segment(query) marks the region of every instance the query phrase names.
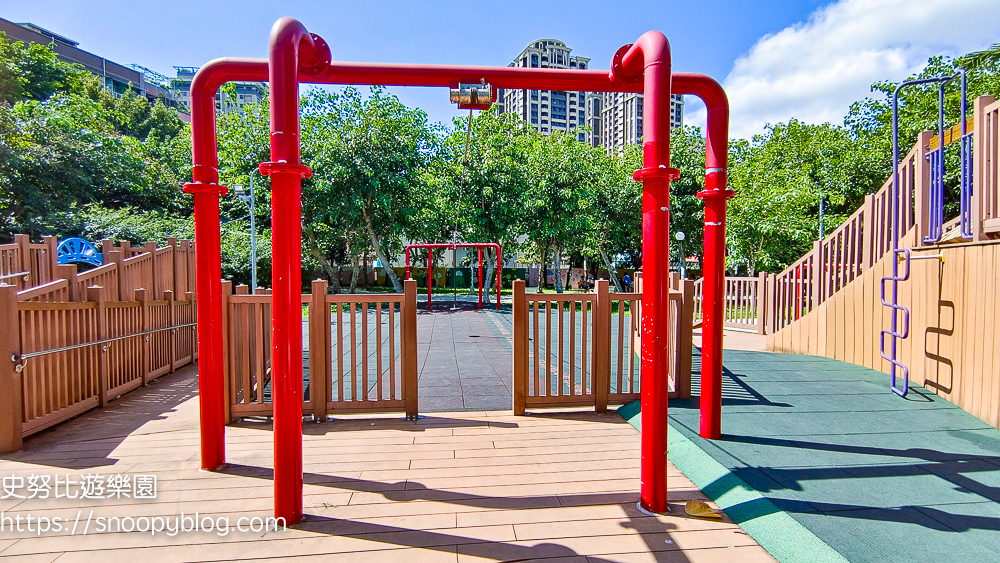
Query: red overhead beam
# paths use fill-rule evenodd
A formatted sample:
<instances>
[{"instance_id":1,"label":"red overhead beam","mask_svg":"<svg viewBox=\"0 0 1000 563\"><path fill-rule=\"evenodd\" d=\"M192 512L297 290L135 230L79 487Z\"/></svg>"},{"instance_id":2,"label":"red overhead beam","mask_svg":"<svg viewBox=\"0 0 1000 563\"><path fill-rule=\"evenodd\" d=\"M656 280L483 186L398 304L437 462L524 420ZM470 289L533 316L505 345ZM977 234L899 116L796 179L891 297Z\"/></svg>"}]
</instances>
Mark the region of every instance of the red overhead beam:
<instances>
[{"instance_id":1,"label":"red overhead beam","mask_svg":"<svg viewBox=\"0 0 1000 563\"><path fill-rule=\"evenodd\" d=\"M614 55L612 72L508 67L407 65L331 62L327 44L294 20L282 17L272 28L270 60L218 59L207 64L197 73L191 87L193 154L193 179L184 189L194 195L197 246L202 468L215 470L225 464L222 346L221 274L219 240L219 197L228 191L219 185L215 124L215 94L222 83L235 80L270 81L272 162L261 163L261 172L272 176L274 291L275 513L290 525L300 520L302 511L301 384L300 182L310 171L299 163L298 83L395 85L400 86L454 86L484 79L497 88L645 93L643 165L634 178L643 183L643 259L644 283L642 317L643 417L641 504L654 512L666 511L666 348L669 344L668 246L669 242L669 183L677 171L669 167L669 120L670 94L693 94L705 100L708 111L706 189L698 195L706 200L703 379L701 435L712 438L719 437L721 394L722 283L725 240L725 200L733 194L726 187L728 104L719 83L702 75L671 72L669 44L660 32L649 32Z\"/></svg>"}]
</instances>

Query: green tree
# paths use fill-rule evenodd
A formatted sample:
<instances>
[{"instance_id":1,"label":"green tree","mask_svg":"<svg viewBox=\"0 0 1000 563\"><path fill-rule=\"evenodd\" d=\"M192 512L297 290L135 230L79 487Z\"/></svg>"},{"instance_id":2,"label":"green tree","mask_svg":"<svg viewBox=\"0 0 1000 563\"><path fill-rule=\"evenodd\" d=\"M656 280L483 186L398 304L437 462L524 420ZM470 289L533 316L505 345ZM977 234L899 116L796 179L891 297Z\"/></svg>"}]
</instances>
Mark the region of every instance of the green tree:
<instances>
[{"instance_id":1,"label":"green tree","mask_svg":"<svg viewBox=\"0 0 1000 563\"><path fill-rule=\"evenodd\" d=\"M460 118L454 119L454 129L445 141L435 167L430 172L436 176L425 183L438 202L434 207L438 209L438 231L426 234L440 236L439 240L449 240L453 237L464 242L492 242L500 245L502 254L507 255L518 249L518 240L523 232L524 197L529 184L526 149L534 132L512 114L498 114L494 108L481 113L472 120L471 131L467 130L468 121ZM484 256L487 268L483 285L488 292L495 280L496 255L494 249L485 249ZM474 270L472 282L478 273Z\"/></svg>"},{"instance_id":2,"label":"green tree","mask_svg":"<svg viewBox=\"0 0 1000 563\"><path fill-rule=\"evenodd\" d=\"M524 217L526 234L542 253L549 251L553 252L557 292L563 292L561 277L562 253L568 249L582 246L581 241L590 228L592 215L589 210L593 200L592 193L599 179L597 161L599 153L594 148L578 141L574 133L555 133L550 136L531 135L526 157L530 183L526 194Z\"/></svg>"},{"instance_id":3,"label":"green tree","mask_svg":"<svg viewBox=\"0 0 1000 563\"><path fill-rule=\"evenodd\" d=\"M423 111L408 108L382 88L372 88L366 98L356 88L347 88L340 94L315 89L304 97L302 124L303 156L313 166L313 177L303 183L303 203L312 225L324 225L324 230L344 232L345 244L362 246L365 239L383 267L397 292L402 292L402 287L393 270L389 256L402 249L402 238L416 213L416 197L423 179L422 171L428 166L439 140Z\"/></svg>"}]
</instances>

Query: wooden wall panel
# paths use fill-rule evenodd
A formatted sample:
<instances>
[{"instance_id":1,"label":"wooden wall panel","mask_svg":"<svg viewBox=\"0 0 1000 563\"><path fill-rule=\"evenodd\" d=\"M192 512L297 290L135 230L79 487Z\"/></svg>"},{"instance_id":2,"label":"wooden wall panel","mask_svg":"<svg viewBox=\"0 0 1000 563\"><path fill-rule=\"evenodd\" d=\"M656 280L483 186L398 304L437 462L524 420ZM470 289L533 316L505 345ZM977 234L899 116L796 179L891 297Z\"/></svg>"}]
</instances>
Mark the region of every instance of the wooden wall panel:
<instances>
[{"instance_id":1,"label":"wooden wall panel","mask_svg":"<svg viewBox=\"0 0 1000 563\"><path fill-rule=\"evenodd\" d=\"M940 252L944 257L943 263L932 259L912 261L910 280L900 283L900 302L911 309L910 335L900 346L900 358L910 369L912 383L924 386L995 427L1000 427L1000 354L996 342L1000 335L1000 302L996 281L1000 276L1000 244L994 241L987 244L954 245L921 249L913 255L924 256ZM887 255L853 281L799 320L767 337L768 350L831 357L888 373L888 365L879 354L879 334L883 327L888 328L891 320L889 309L880 304L880 279L892 272L892 255Z\"/></svg>"}]
</instances>

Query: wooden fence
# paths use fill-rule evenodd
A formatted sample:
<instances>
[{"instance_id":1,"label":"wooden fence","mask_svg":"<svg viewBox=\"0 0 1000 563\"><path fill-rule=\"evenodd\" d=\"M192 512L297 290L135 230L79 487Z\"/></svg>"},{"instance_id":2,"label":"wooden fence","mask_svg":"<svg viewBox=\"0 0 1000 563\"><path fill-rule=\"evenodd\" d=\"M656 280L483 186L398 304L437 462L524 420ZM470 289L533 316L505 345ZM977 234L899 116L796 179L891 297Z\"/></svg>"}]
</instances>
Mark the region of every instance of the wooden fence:
<instances>
[{"instance_id":1,"label":"wooden fence","mask_svg":"<svg viewBox=\"0 0 1000 563\"><path fill-rule=\"evenodd\" d=\"M314 281L311 294L303 295L305 337L304 350L303 413L324 421L329 414L354 413L405 412L408 417L417 417L416 305L416 280L405 280L403 294L327 295L327 281ZM234 296L224 287L226 307L226 368L230 418L249 416L272 416L271 389L271 294L248 295L247 286L238 286Z\"/></svg>"},{"instance_id":2,"label":"wooden fence","mask_svg":"<svg viewBox=\"0 0 1000 563\"><path fill-rule=\"evenodd\" d=\"M974 239L983 240L1000 233L1000 101L995 101L993 96L983 96L974 101L974 140L976 158L973 165L974 185L972 212Z\"/></svg>"},{"instance_id":3,"label":"wooden fence","mask_svg":"<svg viewBox=\"0 0 1000 563\"><path fill-rule=\"evenodd\" d=\"M152 300L145 289L136 290L135 301L107 301L104 288L92 285L80 302L30 299L32 294L55 283L65 292L69 285L66 279L19 292L16 286L0 284L0 436L0 453L20 449L23 438L98 406L197 359L195 326L184 326L194 322L193 293L184 301L174 300L172 291L166 290L160 300Z\"/></svg>"},{"instance_id":4,"label":"wooden fence","mask_svg":"<svg viewBox=\"0 0 1000 563\"><path fill-rule=\"evenodd\" d=\"M56 259L57 238L47 236L41 244L30 243L26 235L16 235L14 244L0 245L0 268L13 274L0 279L0 367L0 407L4 408L0 425L0 451L18 450L23 438L109 401L197 359L194 278L194 248L190 242L171 240L161 249L151 242L140 248L104 241L104 265L78 274L77 265L58 265Z\"/></svg>"},{"instance_id":5,"label":"wooden fence","mask_svg":"<svg viewBox=\"0 0 1000 563\"><path fill-rule=\"evenodd\" d=\"M157 247L156 243L148 242L141 246L133 246L126 241L118 243L109 239L101 241L104 265L79 273L76 265L59 265L57 258L58 239L54 237L43 237L43 243L31 243L27 235L17 234L13 243L0 245L0 283L17 286L18 290L35 289L29 300L40 301L81 301L89 286L102 286L107 301L130 301L134 299L132 292L141 288L150 291L157 298L161 298L164 291L172 291L176 296L195 291L195 252L193 242L185 240L169 239L165 247ZM51 285L62 280L68 282L68 287L59 284Z\"/></svg>"},{"instance_id":6,"label":"wooden fence","mask_svg":"<svg viewBox=\"0 0 1000 563\"><path fill-rule=\"evenodd\" d=\"M724 282L723 297L723 317L724 327L763 334L767 325L766 316L768 312L767 273L761 273L754 277L726 277ZM693 315L695 328L702 326L703 316L703 298L704 278L693 281Z\"/></svg>"},{"instance_id":7,"label":"wooden fence","mask_svg":"<svg viewBox=\"0 0 1000 563\"><path fill-rule=\"evenodd\" d=\"M608 404L621 404L638 399L641 386L641 366L639 362L641 293L610 293L608 280L599 280L592 294L525 294L525 281L516 280L513 288L514 414L523 414L527 408L574 406L594 406L597 411L605 411ZM670 301L671 316L669 373L673 397L690 397L691 347L694 282L686 279L679 290L672 290Z\"/></svg>"}]
</instances>

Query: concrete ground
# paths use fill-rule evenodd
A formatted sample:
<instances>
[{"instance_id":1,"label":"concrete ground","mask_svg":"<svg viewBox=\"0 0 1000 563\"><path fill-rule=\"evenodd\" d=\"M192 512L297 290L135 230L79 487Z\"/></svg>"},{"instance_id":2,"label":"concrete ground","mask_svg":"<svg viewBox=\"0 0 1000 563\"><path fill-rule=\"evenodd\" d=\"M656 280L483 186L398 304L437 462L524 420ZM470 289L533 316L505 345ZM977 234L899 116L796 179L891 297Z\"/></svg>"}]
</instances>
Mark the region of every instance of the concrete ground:
<instances>
[{"instance_id":1,"label":"concrete ground","mask_svg":"<svg viewBox=\"0 0 1000 563\"><path fill-rule=\"evenodd\" d=\"M512 409L512 358L510 313L486 306L477 310L475 303L459 301L456 306L449 298L433 301L432 310L420 309L417 316L418 368L418 385L419 407L420 412L506 410Z\"/></svg>"}]
</instances>

